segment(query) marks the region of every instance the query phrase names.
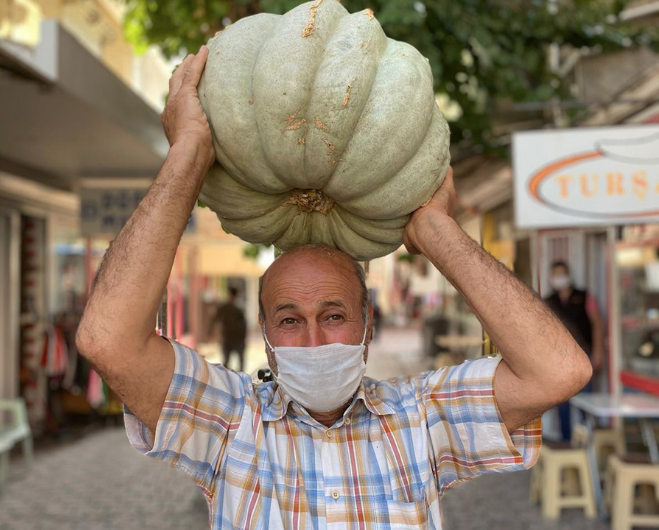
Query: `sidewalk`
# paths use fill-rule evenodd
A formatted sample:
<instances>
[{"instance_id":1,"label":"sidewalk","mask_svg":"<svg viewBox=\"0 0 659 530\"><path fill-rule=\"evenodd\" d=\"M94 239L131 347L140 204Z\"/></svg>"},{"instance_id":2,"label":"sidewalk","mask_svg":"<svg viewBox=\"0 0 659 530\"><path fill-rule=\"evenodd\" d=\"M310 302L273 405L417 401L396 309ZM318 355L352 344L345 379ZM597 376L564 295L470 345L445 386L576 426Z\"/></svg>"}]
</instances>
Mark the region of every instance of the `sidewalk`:
<instances>
[{"instance_id":1,"label":"sidewalk","mask_svg":"<svg viewBox=\"0 0 659 530\"><path fill-rule=\"evenodd\" d=\"M202 530L208 528L206 503L202 493L184 474L150 458L143 457L129 445L123 428L110 428L95 433L75 442L38 453L34 465L28 470L19 459L12 459L10 479L0 494L0 530Z\"/></svg>"}]
</instances>

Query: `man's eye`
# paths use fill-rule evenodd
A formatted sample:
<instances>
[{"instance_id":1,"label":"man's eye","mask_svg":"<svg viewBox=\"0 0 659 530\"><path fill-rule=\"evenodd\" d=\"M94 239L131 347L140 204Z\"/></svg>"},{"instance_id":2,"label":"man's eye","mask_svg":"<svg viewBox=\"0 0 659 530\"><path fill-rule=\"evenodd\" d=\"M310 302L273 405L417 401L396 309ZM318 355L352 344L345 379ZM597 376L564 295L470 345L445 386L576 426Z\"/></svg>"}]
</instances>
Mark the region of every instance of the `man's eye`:
<instances>
[{"instance_id":1,"label":"man's eye","mask_svg":"<svg viewBox=\"0 0 659 530\"><path fill-rule=\"evenodd\" d=\"M336 314L332 314L334 315L330 315L328 319L331 321L340 321L344 320L344 317L342 315Z\"/></svg>"},{"instance_id":2,"label":"man's eye","mask_svg":"<svg viewBox=\"0 0 659 530\"><path fill-rule=\"evenodd\" d=\"M296 323L297 321L296 319L292 318L286 318L281 321L281 323L284 325L292 325Z\"/></svg>"}]
</instances>

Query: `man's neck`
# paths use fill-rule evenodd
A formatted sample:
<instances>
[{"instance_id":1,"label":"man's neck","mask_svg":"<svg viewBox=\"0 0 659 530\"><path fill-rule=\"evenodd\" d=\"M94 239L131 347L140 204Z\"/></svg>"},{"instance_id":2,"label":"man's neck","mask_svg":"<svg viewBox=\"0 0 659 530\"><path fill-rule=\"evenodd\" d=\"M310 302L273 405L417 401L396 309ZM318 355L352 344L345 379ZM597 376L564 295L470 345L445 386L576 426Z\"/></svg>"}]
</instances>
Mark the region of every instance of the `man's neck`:
<instances>
[{"instance_id":1,"label":"man's neck","mask_svg":"<svg viewBox=\"0 0 659 530\"><path fill-rule=\"evenodd\" d=\"M350 401L341 407L335 410L327 412L320 412L308 411L311 416L317 421L323 425L329 428L341 418L349 406Z\"/></svg>"}]
</instances>

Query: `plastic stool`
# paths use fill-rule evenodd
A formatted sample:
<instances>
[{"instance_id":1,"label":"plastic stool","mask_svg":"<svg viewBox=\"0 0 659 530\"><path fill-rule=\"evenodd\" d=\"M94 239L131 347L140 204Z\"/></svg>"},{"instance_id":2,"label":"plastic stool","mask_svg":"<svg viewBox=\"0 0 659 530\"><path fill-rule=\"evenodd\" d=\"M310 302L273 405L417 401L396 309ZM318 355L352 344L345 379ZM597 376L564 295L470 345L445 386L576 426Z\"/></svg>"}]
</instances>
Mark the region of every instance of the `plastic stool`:
<instances>
[{"instance_id":1,"label":"plastic stool","mask_svg":"<svg viewBox=\"0 0 659 530\"><path fill-rule=\"evenodd\" d=\"M655 497L659 497L659 465L648 463L646 459L621 459L612 455L609 460L607 471L607 478L605 486L605 499L609 505L612 512L612 530L630 530L635 526L659 528L659 514L635 514L635 508L639 506L647 511L649 504L647 498L636 499L636 486L654 486ZM652 501L657 499L648 499Z\"/></svg>"},{"instance_id":2,"label":"plastic stool","mask_svg":"<svg viewBox=\"0 0 659 530\"><path fill-rule=\"evenodd\" d=\"M550 519L557 519L560 515L561 510L567 508L583 508L587 517L592 518L596 517L596 507L587 454L584 449L572 448L568 445L543 442L539 464L540 468L533 473L531 491L531 500L541 499L543 517ZM574 480L567 480L561 481L562 474L568 475L568 470L573 470Z\"/></svg>"},{"instance_id":3,"label":"plastic stool","mask_svg":"<svg viewBox=\"0 0 659 530\"><path fill-rule=\"evenodd\" d=\"M613 429L595 429L593 432L593 445L601 477L607 469L608 458L612 455L624 456L626 452L625 436L623 431L617 431ZM586 448L588 441L588 430L586 426L582 424L578 424L573 427L572 434L572 447L577 448Z\"/></svg>"}]
</instances>

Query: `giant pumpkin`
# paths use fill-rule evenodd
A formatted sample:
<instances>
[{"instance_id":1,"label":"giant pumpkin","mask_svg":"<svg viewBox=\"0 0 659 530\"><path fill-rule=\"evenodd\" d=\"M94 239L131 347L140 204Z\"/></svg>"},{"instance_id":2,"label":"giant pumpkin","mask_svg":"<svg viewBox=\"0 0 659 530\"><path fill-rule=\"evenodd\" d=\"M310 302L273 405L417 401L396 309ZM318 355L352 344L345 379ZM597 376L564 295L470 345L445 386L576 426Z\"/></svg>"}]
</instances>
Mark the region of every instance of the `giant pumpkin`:
<instances>
[{"instance_id":1,"label":"giant pumpkin","mask_svg":"<svg viewBox=\"0 0 659 530\"><path fill-rule=\"evenodd\" d=\"M216 213L225 229L251 243L272 243L283 251L305 244L317 243L339 248L357 259L368 260L392 252L402 243L404 228L412 212L428 201L443 181L449 162L449 129L435 102L432 76L428 61L413 46L387 38L371 10L351 14L336 0L319 0L301 5L283 15L261 14L239 20L208 41L209 55L199 86L200 99L212 130L217 162L207 176L199 199Z\"/></svg>"}]
</instances>

